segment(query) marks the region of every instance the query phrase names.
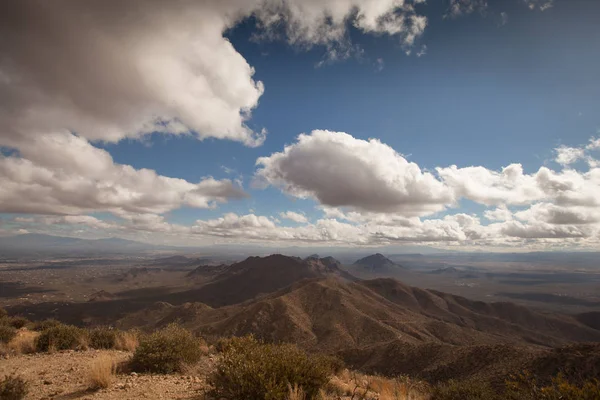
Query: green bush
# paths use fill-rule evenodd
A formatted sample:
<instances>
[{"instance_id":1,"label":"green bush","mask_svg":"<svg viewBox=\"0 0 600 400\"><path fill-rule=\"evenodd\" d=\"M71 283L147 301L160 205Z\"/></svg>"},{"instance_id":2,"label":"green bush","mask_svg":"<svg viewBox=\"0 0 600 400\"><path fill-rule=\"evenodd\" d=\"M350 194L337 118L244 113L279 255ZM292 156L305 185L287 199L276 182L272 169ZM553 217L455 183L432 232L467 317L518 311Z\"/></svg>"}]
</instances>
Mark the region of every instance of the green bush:
<instances>
[{"instance_id":1,"label":"green bush","mask_svg":"<svg viewBox=\"0 0 600 400\"><path fill-rule=\"evenodd\" d=\"M16 335L16 329L9 325L0 325L0 343L9 343Z\"/></svg>"},{"instance_id":2,"label":"green bush","mask_svg":"<svg viewBox=\"0 0 600 400\"><path fill-rule=\"evenodd\" d=\"M134 353L131 364L133 370L140 372L170 373L180 371L184 365L194 364L199 361L203 353L200 347L203 343L201 339L197 338L189 331L175 324L172 324L164 328L149 335L141 336L139 344Z\"/></svg>"},{"instance_id":3,"label":"green bush","mask_svg":"<svg viewBox=\"0 0 600 400\"><path fill-rule=\"evenodd\" d=\"M291 344L264 344L251 337L229 339L225 341L221 341L217 347L222 351L222 356L217 363L215 371L210 375L208 380L212 388L211 395L218 398L257 400L285 400L289 392L289 387L298 387L302 389L308 399L316 398L320 388L324 387L334 369L331 358L308 354Z\"/></svg>"},{"instance_id":4,"label":"green bush","mask_svg":"<svg viewBox=\"0 0 600 400\"><path fill-rule=\"evenodd\" d=\"M5 376L3 380L0 381L0 399L5 400L21 400L26 396L27 392L27 384L22 378L15 376Z\"/></svg>"},{"instance_id":5,"label":"green bush","mask_svg":"<svg viewBox=\"0 0 600 400\"><path fill-rule=\"evenodd\" d=\"M90 330L88 334L89 344L90 347L96 349L111 349L115 348L117 340L117 331L106 327L98 327Z\"/></svg>"},{"instance_id":6,"label":"green bush","mask_svg":"<svg viewBox=\"0 0 600 400\"><path fill-rule=\"evenodd\" d=\"M451 380L447 382L437 385L433 388L431 400L495 400L506 399L500 396L487 384L482 382L466 381L457 381Z\"/></svg>"},{"instance_id":7,"label":"green bush","mask_svg":"<svg viewBox=\"0 0 600 400\"><path fill-rule=\"evenodd\" d=\"M84 331L74 326L68 325L56 325L58 326L51 327L41 332L40 336L36 340L36 347L37 351L42 351L78 349L85 347L84 339L85 335Z\"/></svg>"},{"instance_id":8,"label":"green bush","mask_svg":"<svg viewBox=\"0 0 600 400\"><path fill-rule=\"evenodd\" d=\"M50 328L62 325L62 323L54 319L48 319L41 321L37 321L33 323L32 330L41 332Z\"/></svg>"}]
</instances>

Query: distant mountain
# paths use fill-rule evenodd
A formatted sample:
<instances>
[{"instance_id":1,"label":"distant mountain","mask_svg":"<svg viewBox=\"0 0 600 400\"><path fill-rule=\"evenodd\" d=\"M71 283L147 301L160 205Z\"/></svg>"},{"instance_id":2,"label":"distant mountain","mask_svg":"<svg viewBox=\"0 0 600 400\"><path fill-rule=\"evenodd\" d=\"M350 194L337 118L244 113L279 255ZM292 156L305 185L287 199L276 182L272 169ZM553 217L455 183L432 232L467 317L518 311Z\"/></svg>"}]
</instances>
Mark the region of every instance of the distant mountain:
<instances>
[{"instance_id":1,"label":"distant mountain","mask_svg":"<svg viewBox=\"0 0 600 400\"><path fill-rule=\"evenodd\" d=\"M227 270L229 266L225 264L220 264L216 265L201 265L197 267L193 270L186 274L186 277L195 279L199 278L204 279L216 276L223 273Z\"/></svg>"},{"instance_id":2,"label":"distant mountain","mask_svg":"<svg viewBox=\"0 0 600 400\"><path fill-rule=\"evenodd\" d=\"M215 307L233 304L252 299L258 296L273 292L305 279L332 277L355 282L355 277L340 268L341 264L332 257L328 257L320 259L305 259L276 254L265 257L250 257L241 262L235 263L226 268L224 272L202 287L186 294L187 301L198 301ZM197 274L202 273L203 266L200 271L196 271Z\"/></svg>"},{"instance_id":3,"label":"distant mountain","mask_svg":"<svg viewBox=\"0 0 600 400\"><path fill-rule=\"evenodd\" d=\"M372 255L362 258L356 261L353 265L362 267L371 271L376 272L386 271L387 270L400 268L403 269L404 267L400 265L395 263L380 253L377 253Z\"/></svg>"},{"instance_id":4,"label":"distant mountain","mask_svg":"<svg viewBox=\"0 0 600 400\"><path fill-rule=\"evenodd\" d=\"M534 352L542 346L560 346L580 341L595 342L600 341L600 331L582 323L572 316L543 314L511 303L484 303L445 293L411 287L393 279L381 279L353 282L325 277L303 280L255 299L219 308L212 308L200 303L175 303L133 313L120 320L119 325L124 328L139 327L154 329L176 321L201 334L223 336L252 334L267 341L296 343L309 350L324 352L340 352L346 360L375 369L384 370L392 376L405 371L401 369L413 366L425 371L430 367L441 367L435 363L455 360L458 354L484 355L473 360L481 368L499 363L506 365L506 357L522 362L516 355L525 354L520 348ZM385 357L385 349L392 345L404 351L404 359L413 359L413 364L392 363L397 370L393 370L373 357ZM231 292L223 292L222 296L230 296ZM506 351L498 349L506 345Z\"/></svg>"},{"instance_id":5,"label":"distant mountain","mask_svg":"<svg viewBox=\"0 0 600 400\"><path fill-rule=\"evenodd\" d=\"M163 246L159 246L120 238L86 239L56 236L41 234L25 234L21 235L6 237L0 237L0 250L3 255L30 255L49 254L53 255L64 254L94 254L98 253L107 254L133 253L158 250L174 249L173 247Z\"/></svg>"}]
</instances>

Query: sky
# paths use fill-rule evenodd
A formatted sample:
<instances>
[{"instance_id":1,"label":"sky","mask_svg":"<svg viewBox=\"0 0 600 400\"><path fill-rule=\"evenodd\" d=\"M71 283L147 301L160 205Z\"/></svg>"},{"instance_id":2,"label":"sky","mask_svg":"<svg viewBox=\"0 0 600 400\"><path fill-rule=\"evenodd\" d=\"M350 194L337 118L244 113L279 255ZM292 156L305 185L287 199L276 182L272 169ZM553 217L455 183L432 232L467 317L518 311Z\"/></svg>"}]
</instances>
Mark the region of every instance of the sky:
<instances>
[{"instance_id":1,"label":"sky","mask_svg":"<svg viewBox=\"0 0 600 400\"><path fill-rule=\"evenodd\" d=\"M117 237L172 245L248 244L286 246L363 247L425 245L444 249L492 251L554 250L600 250L600 24L600 1L584 0L208 0L55 1L23 0L0 5L0 236L34 233L90 238Z\"/></svg>"}]
</instances>

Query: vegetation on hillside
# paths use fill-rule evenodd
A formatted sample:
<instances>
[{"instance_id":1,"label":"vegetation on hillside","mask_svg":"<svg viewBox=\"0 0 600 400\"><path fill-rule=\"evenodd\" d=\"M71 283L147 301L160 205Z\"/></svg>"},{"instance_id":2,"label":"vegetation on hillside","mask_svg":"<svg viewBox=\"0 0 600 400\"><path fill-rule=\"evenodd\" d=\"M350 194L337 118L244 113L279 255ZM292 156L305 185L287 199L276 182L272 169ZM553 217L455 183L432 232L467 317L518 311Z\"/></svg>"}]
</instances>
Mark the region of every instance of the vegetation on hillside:
<instances>
[{"instance_id":1,"label":"vegetation on hillside","mask_svg":"<svg viewBox=\"0 0 600 400\"><path fill-rule=\"evenodd\" d=\"M0 399L5 400L22 400L26 395L28 391L27 384L21 377L12 375L4 377L0 382Z\"/></svg>"},{"instance_id":2,"label":"vegetation on hillside","mask_svg":"<svg viewBox=\"0 0 600 400\"><path fill-rule=\"evenodd\" d=\"M136 371L141 372L170 373L180 371L187 364L192 364L198 362L203 354L202 345L203 343L201 339L197 338L189 331L175 324L172 324L149 335L142 336L138 346L134 353L131 364L132 368Z\"/></svg>"},{"instance_id":3,"label":"vegetation on hillside","mask_svg":"<svg viewBox=\"0 0 600 400\"><path fill-rule=\"evenodd\" d=\"M301 388L307 399L314 399L329 380L329 376L334 372L337 363L332 358L315 355L310 355L291 344L265 344L252 337L231 338L220 346L223 351L214 372L208 379L213 388L211 394L217 398L260 400L285 400L291 388Z\"/></svg>"}]
</instances>

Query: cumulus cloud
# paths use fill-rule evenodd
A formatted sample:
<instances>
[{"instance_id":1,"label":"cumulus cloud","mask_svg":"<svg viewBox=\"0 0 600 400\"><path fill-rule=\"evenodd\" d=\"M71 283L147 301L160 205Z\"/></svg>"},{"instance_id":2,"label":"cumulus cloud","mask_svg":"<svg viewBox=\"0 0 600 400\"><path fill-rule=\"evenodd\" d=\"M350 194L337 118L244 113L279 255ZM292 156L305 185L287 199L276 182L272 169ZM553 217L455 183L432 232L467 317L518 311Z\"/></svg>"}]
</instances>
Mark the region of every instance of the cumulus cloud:
<instances>
[{"instance_id":1,"label":"cumulus cloud","mask_svg":"<svg viewBox=\"0 0 600 400\"><path fill-rule=\"evenodd\" d=\"M305 215L296 212L290 211L285 211L287 212L282 212L279 214L281 218L287 219L298 223L305 223L309 222Z\"/></svg>"},{"instance_id":2,"label":"cumulus cloud","mask_svg":"<svg viewBox=\"0 0 600 400\"><path fill-rule=\"evenodd\" d=\"M207 178L197 183L157 175L154 171L116 164L108 153L90 144L96 141L117 142L125 138L139 138L152 132L233 140L249 146L259 146L265 139L266 130L249 128L248 122L264 91L263 83L254 79L254 69L224 36L224 32L252 15L265 37L278 37L300 47L324 46L332 59L351 46L346 28L353 26L365 33L386 34L397 38L408 47L425 29L426 19L416 13L413 6L418 0L327 0L323 1L251 0L164 1L146 0L88 2L75 0L23 0L0 3L0 145L14 151L0 157L0 210L4 212L71 214L100 211L139 216L128 222L133 226L167 229L159 214L184 206L205 208L228 199L241 197L245 194L229 181Z\"/></svg>"},{"instance_id":3,"label":"cumulus cloud","mask_svg":"<svg viewBox=\"0 0 600 400\"><path fill-rule=\"evenodd\" d=\"M525 210L514 213L515 217L521 220L531 222L540 221L555 225L586 225L600 222L600 208L588 207L563 207L548 203L538 203Z\"/></svg>"},{"instance_id":4,"label":"cumulus cloud","mask_svg":"<svg viewBox=\"0 0 600 400\"><path fill-rule=\"evenodd\" d=\"M513 213L505 206L501 206L491 210L484 210L484 217L491 221L508 221L513 219Z\"/></svg>"},{"instance_id":5,"label":"cumulus cloud","mask_svg":"<svg viewBox=\"0 0 600 400\"><path fill-rule=\"evenodd\" d=\"M286 146L283 151L257 160L258 170L256 174L256 183L270 184L282 188L285 192L300 198L314 198L324 205L336 207L346 206L365 211L386 212L395 212L406 216L425 215L442 210L454 201L452 192L431 174L421 170L417 164L409 162L390 147L376 139L364 140L357 139L345 133L317 130L309 134L299 134L296 143Z\"/></svg>"},{"instance_id":6,"label":"cumulus cloud","mask_svg":"<svg viewBox=\"0 0 600 400\"><path fill-rule=\"evenodd\" d=\"M554 239L577 238L584 238L590 236L590 233L584 228L578 226L566 225L555 225L539 222L526 224L516 221L511 221L504 224L501 229L501 233L505 235L525 239Z\"/></svg>"},{"instance_id":7,"label":"cumulus cloud","mask_svg":"<svg viewBox=\"0 0 600 400\"><path fill-rule=\"evenodd\" d=\"M453 189L458 197L462 197L485 205L512 204L525 204L543 197L543 192L537 185L534 177L524 174L522 166L518 164L512 164L499 171L493 171L481 166L460 168L454 165L449 167L438 167L437 171L442 180Z\"/></svg>"},{"instance_id":8,"label":"cumulus cloud","mask_svg":"<svg viewBox=\"0 0 600 400\"><path fill-rule=\"evenodd\" d=\"M42 135L19 144L20 156L0 156L0 211L15 213L74 214L97 211L144 213L163 213L184 206L199 208L210 208L216 203L247 196L242 189L236 186L229 180L218 180L206 178L197 183L191 183L181 179L162 176L150 169L135 169L130 166L115 163L109 153L92 145L85 139L66 132Z\"/></svg>"},{"instance_id":9,"label":"cumulus cloud","mask_svg":"<svg viewBox=\"0 0 600 400\"><path fill-rule=\"evenodd\" d=\"M0 113L3 136L34 135L59 129L68 129L89 139L113 141L157 131L181 134L193 131L199 138L214 137L240 141L248 145L259 145L265 137L259 132L254 132L244 124L263 91L263 84L253 80L254 70L222 35L232 18L227 15L236 11L229 5L212 2L163 1L91 2L60 0L52 3L36 0L25 0L17 2L3 2L0 11L0 50L3 56L0 62L2 99Z\"/></svg>"},{"instance_id":10,"label":"cumulus cloud","mask_svg":"<svg viewBox=\"0 0 600 400\"><path fill-rule=\"evenodd\" d=\"M19 223L53 225L82 225L97 229L110 229L115 227L116 225L88 215L68 215L66 216L48 216L26 217L16 217L14 220Z\"/></svg>"},{"instance_id":11,"label":"cumulus cloud","mask_svg":"<svg viewBox=\"0 0 600 400\"><path fill-rule=\"evenodd\" d=\"M520 164L511 164L497 171L480 166L463 167L438 167L435 174L423 171L416 163L411 163L390 147L376 140L360 140L341 132L314 131L299 136L296 142L285 147L283 151L257 160L256 183L275 186L296 197L315 199L324 214L324 220L336 220L355 227L366 243L391 243L396 241L488 244L497 245L524 245L524 241L548 244L552 241L569 240L596 246L600 231L600 169L589 161L587 172L574 169L566 162L561 171L543 167L532 173L525 173ZM463 198L490 207L481 213L488 223L483 225L478 216L459 213L439 218L421 219L437 211L454 209ZM593 138L588 145L574 149L583 151L583 157L590 159L588 152L595 143Z\"/></svg>"},{"instance_id":12,"label":"cumulus cloud","mask_svg":"<svg viewBox=\"0 0 600 400\"><path fill-rule=\"evenodd\" d=\"M192 133L201 139L209 137L239 141L250 146L260 145L265 137L264 132L251 130L246 123L264 90L262 83L253 79L254 70L222 34L245 17L254 16L264 31L271 32L283 26L286 40L294 44L332 46L345 40L349 23L364 32L397 36L408 45L425 30L426 20L414 11L411 0L357 0L295 1L273 0L174 1L142 0L92 2L73 0L44 1L40 0L24 0L16 2L3 2L0 6L0 90L3 94L0 103L0 123L4 145L10 145L10 138L26 135L32 136L51 131L67 129L91 140L117 141L125 137L137 137L156 131L177 134Z\"/></svg>"},{"instance_id":13,"label":"cumulus cloud","mask_svg":"<svg viewBox=\"0 0 600 400\"><path fill-rule=\"evenodd\" d=\"M574 163L585 157L585 149L580 148L576 148L565 146L561 146L556 149L556 156L555 160L558 164L566 166Z\"/></svg>"}]
</instances>

